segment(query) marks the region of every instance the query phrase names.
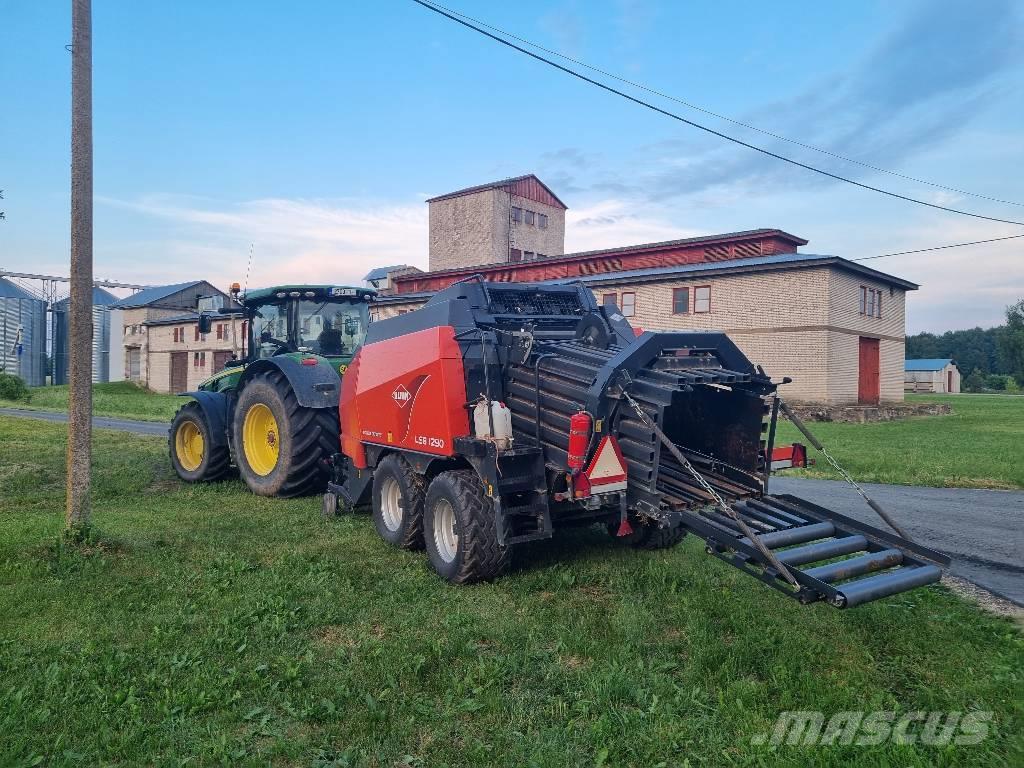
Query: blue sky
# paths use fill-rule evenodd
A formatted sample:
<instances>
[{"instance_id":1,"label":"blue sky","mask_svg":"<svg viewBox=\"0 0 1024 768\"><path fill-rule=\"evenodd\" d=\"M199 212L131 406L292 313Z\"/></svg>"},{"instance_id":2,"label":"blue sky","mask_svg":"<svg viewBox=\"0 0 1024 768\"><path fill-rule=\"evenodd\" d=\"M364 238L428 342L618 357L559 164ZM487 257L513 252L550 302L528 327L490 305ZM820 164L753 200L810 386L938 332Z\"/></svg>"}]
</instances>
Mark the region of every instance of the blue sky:
<instances>
[{"instance_id":1,"label":"blue sky","mask_svg":"<svg viewBox=\"0 0 1024 768\"><path fill-rule=\"evenodd\" d=\"M1021 228L931 211L816 177L695 131L568 78L405 1L276 3L247 0L163 3L94 0L95 268L97 276L154 284L203 277L223 284L244 278L250 242L256 251L250 285L286 280L357 282L371 266L395 263L426 264L426 196L506 176L537 172L570 206L566 248L577 250L760 227L778 227L810 239L803 251L856 257L1023 232ZM549 47L726 115L871 163L955 187L1024 202L1022 7L1011 0L977 2L733 3L614 0L499 3L450 0L451 6ZM0 178L7 220L0 222L0 267L66 274L68 246L69 1L6 0L0 7ZM908 301L909 332L1000 323L1004 306L1024 296L1023 240L870 262L873 266L923 284ZM742 138L875 185L997 217L1024 220L1024 207L991 203L874 173L760 136L668 102L659 104Z\"/></svg>"}]
</instances>

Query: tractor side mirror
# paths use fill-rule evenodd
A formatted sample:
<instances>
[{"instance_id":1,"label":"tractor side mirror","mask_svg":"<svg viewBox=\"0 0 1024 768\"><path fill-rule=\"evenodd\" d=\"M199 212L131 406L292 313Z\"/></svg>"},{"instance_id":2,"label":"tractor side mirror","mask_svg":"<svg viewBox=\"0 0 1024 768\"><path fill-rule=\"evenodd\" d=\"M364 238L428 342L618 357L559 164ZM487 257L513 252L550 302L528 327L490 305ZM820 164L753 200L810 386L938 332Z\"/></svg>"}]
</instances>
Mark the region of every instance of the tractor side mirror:
<instances>
[{"instance_id":1,"label":"tractor side mirror","mask_svg":"<svg viewBox=\"0 0 1024 768\"><path fill-rule=\"evenodd\" d=\"M212 317L204 313L200 313L198 321L198 329L201 334L207 334L211 332L212 328Z\"/></svg>"}]
</instances>

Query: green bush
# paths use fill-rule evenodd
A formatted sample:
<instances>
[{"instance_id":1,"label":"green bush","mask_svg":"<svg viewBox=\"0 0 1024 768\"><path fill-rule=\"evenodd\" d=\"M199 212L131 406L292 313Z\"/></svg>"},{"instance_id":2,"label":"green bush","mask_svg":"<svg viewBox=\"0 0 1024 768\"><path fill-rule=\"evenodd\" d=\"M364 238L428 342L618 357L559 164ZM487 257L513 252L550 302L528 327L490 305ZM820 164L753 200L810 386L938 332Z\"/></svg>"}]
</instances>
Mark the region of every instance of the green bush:
<instances>
[{"instance_id":1,"label":"green bush","mask_svg":"<svg viewBox=\"0 0 1024 768\"><path fill-rule=\"evenodd\" d=\"M4 373L0 373L0 399L29 402L31 396L28 387L22 379L15 375Z\"/></svg>"}]
</instances>

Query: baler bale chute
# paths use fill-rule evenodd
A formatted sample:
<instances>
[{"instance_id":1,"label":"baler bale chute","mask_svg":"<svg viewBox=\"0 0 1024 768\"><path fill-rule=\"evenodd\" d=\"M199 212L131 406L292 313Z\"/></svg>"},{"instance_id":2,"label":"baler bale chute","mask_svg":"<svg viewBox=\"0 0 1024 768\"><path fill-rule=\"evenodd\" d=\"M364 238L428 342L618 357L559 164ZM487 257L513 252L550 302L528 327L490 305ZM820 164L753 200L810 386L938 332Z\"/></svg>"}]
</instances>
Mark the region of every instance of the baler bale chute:
<instances>
[{"instance_id":1,"label":"baler bale chute","mask_svg":"<svg viewBox=\"0 0 1024 768\"><path fill-rule=\"evenodd\" d=\"M441 291L417 311L372 324L341 385L342 452L335 457L324 510L333 512L339 498L353 506L371 501L376 524L384 539L408 549L425 546L434 569L453 582L464 583L497 577L507 568L514 545L551 537L557 528L602 523L616 539L643 548L671 547L691 532L705 541L708 552L804 603L826 600L836 607L848 607L937 581L949 558L920 545L793 497L769 495L770 459L778 410L777 386L721 332L636 332L614 307L600 306L582 284L546 285L491 283L475 277Z\"/></svg>"}]
</instances>

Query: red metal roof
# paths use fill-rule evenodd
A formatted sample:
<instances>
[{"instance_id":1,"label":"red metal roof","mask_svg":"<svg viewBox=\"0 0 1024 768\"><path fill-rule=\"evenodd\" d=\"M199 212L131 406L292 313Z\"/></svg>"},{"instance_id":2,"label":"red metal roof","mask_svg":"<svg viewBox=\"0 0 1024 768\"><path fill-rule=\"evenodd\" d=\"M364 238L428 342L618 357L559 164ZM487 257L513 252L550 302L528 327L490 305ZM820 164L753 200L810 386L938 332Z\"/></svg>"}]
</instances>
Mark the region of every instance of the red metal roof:
<instances>
[{"instance_id":1,"label":"red metal roof","mask_svg":"<svg viewBox=\"0 0 1024 768\"><path fill-rule=\"evenodd\" d=\"M498 282L522 281L526 282L593 275L602 273L739 259L792 252L809 241L777 229L754 230L635 245L570 254L527 262L482 265L399 276L394 279L396 294L439 290L469 275L480 273L488 280Z\"/></svg>"},{"instance_id":2,"label":"red metal roof","mask_svg":"<svg viewBox=\"0 0 1024 768\"><path fill-rule=\"evenodd\" d=\"M428 203L462 196L493 189L507 189L518 196L540 202L567 210L567 206L554 194L552 190L533 174L528 174L516 177L512 177L497 181L466 188L427 199Z\"/></svg>"}]
</instances>

